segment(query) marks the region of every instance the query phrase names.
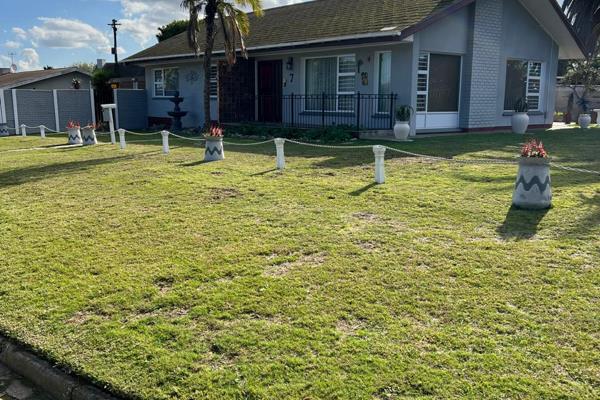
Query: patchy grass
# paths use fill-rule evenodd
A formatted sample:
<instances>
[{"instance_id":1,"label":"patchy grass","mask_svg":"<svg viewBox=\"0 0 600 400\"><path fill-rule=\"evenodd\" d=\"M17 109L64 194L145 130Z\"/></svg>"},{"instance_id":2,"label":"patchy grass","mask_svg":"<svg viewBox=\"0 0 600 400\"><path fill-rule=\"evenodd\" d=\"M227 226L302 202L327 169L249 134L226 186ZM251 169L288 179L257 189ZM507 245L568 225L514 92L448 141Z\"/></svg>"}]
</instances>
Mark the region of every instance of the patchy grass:
<instances>
[{"instance_id":1,"label":"patchy grass","mask_svg":"<svg viewBox=\"0 0 600 400\"><path fill-rule=\"evenodd\" d=\"M9 151L64 143L64 139L0 138L0 330L66 367L88 377L118 394L145 399L234 399L392 399L422 397L441 398L598 398L600 384L599 291L600 238L600 181L597 176L553 170L554 208L540 213L510 209L516 166L438 163L388 154L386 162L387 184L374 186L372 152L368 150L323 150L286 144L287 171L275 171L274 144L255 147L226 147L226 161L202 164L202 150L177 140L169 156L160 155L160 141L130 144L124 152L109 144L90 148ZM412 151L463 158L516 156L522 137L509 134L428 138L396 146ZM600 129L586 132L567 130L539 134L557 162L599 170Z\"/></svg>"}]
</instances>

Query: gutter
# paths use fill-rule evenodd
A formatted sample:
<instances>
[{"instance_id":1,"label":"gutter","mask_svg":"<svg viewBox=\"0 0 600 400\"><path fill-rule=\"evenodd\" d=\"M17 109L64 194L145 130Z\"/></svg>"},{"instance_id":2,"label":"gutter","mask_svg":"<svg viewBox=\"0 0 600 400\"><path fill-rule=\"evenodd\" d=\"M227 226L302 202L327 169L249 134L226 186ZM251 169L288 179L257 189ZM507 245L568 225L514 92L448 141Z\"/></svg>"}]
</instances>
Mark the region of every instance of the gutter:
<instances>
[{"instance_id":1,"label":"gutter","mask_svg":"<svg viewBox=\"0 0 600 400\"><path fill-rule=\"evenodd\" d=\"M248 52L253 51L268 50L284 48L292 48L304 46L309 46L314 44L333 43L343 41L369 39L388 38L392 38L399 41L405 39L411 35L403 35L403 31L386 31L382 32L374 32L366 34L362 34L350 35L302 41L275 44L271 45L255 46L246 48ZM176 54L170 55L133 58L129 58L122 61L124 63L147 61L166 59L178 58L197 57L195 53L192 52L188 53ZM225 53L224 50L213 51L213 54L218 54Z\"/></svg>"}]
</instances>

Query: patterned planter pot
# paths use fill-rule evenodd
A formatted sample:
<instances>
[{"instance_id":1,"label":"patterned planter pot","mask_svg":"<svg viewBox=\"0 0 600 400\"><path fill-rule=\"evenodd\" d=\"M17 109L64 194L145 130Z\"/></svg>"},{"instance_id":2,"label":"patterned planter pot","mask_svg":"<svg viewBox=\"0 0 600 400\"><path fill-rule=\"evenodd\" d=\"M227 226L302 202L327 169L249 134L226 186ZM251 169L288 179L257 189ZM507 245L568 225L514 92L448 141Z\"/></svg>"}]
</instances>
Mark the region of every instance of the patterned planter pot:
<instances>
[{"instance_id":1,"label":"patterned planter pot","mask_svg":"<svg viewBox=\"0 0 600 400\"><path fill-rule=\"evenodd\" d=\"M83 145L86 146L91 145L95 145L98 143L97 140L95 129L90 127L85 127L81 129L81 130Z\"/></svg>"},{"instance_id":2,"label":"patterned planter pot","mask_svg":"<svg viewBox=\"0 0 600 400\"><path fill-rule=\"evenodd\" d=\"M546 158L537 158L521 157L513 196L513 204L517 207L525 209L545 209L551 207L552 195L550 173L550 161Z\"/></svg>"},{"instance_id":3,"label":"patterned planter pot","mask_svg":"<svg viewBox=\"0 0 600 400\"><path fill-rule=\"evenodd\" d=\"M83 142L81 134L80 128L69 128L67 129L68 135L68 144L72 145L75 144L82 144Z\"/></svg>"},{"instance_id":4,"label":"patterned planter pot","mask_svg":"<svg viewBox=\"0 0 600 400\"><path fill-rule=\"evenodd\" d=\"M0 137L9 136L9 132L7 124L3 123L0 123Z\"/></svg>"},{"instance_id":5,"label":"patterned planter pot","mask_svg":"<svg viewBox=\"0 0 600 400\"><path fill-rule=\"evenodd\" d=\"M224 160L223 138L216 138L206 137L205 154L204 161L211 161Z\"/></svg>"},{"instance_id":6,"label":"patterned planter pot","mask_svg":"<svg viewBox=\"0 0 600 400\"><path fill-rule=\"evenodd\" d=\"M580 114L579 118L578 119L578 123L581 129L589 129L592 119L590 114Z\"/></svg>"}]
</instances>

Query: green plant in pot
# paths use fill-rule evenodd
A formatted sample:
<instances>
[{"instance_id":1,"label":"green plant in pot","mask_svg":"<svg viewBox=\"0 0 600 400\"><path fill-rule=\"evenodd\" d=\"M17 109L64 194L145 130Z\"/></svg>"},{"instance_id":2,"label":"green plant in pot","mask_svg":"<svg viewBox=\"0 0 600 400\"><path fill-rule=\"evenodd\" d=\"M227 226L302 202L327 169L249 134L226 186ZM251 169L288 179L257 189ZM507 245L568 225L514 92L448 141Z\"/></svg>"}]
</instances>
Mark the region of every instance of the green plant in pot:
<instances>
[{"instance_id":1,"label":"green plant in pot","mask_svg":"<svg viewBox=\"0 0 600 400\"><path fill-rule=\"evenodd\" d=\"M529 123L529 117L527 113L529 109L529 106L527 102L524 98L520 98L514 105L514 113L511 119L512 129L513 133L518 134L522 134L526 133Z\"/></svg>"},{"instance_id":2,"label":"green plant in pot","mask_svg":"<svg viewBox=\"0 0 600 400\"><path fill-rule=\"evenodd\" d=\"M407 140L409 136L411 128L410 125L410 121L413 114L414 110L410 105L400 105L396 110L396 122L394 126L394 135L396 139L401 140Z\"/></svg>"}]
</instances>

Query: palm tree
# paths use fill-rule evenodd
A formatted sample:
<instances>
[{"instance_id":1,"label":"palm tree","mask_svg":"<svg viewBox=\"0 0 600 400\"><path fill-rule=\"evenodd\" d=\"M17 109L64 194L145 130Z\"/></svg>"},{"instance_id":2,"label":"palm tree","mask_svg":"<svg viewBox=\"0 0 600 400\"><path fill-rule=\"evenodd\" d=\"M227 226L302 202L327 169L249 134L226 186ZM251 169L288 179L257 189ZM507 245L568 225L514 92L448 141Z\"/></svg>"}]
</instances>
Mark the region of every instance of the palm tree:
<instances>
[{"instance_id":1,"label":"palm tree","mask_svg":"<svg viewBox=\"0 0 600 400\"><path fill-rule=\"evenodd\" d=\"M576 32L584 44L586 52L585 56L589 59L596 58L599 48L598 43L600 36L600 0L564 0L562 7L567 17L571 22Z\"/></svg>"},{"instance_id":2,"label":"palm tree","mask_svg":"<svg viewBox=\"0 0 600 400\"><path fill-rule=\"evenodd\" d=\"M181 6L189 11L189 22L187 32L188 43L199 57L203 43L204 45L203 58L204 72L204 103L205 127L210 124L210 71L215 38L218 32L222 33L226 59L229 65L235 64L238 47L243 58L247 58L247 53L244 38L248 35L250 30L249 19L247 13L238 7L251 8L255 15L259 16L263 14L261 0L183 0ZM199 19L203 12L205 18Z\"/></svg>"}]
</instances>

